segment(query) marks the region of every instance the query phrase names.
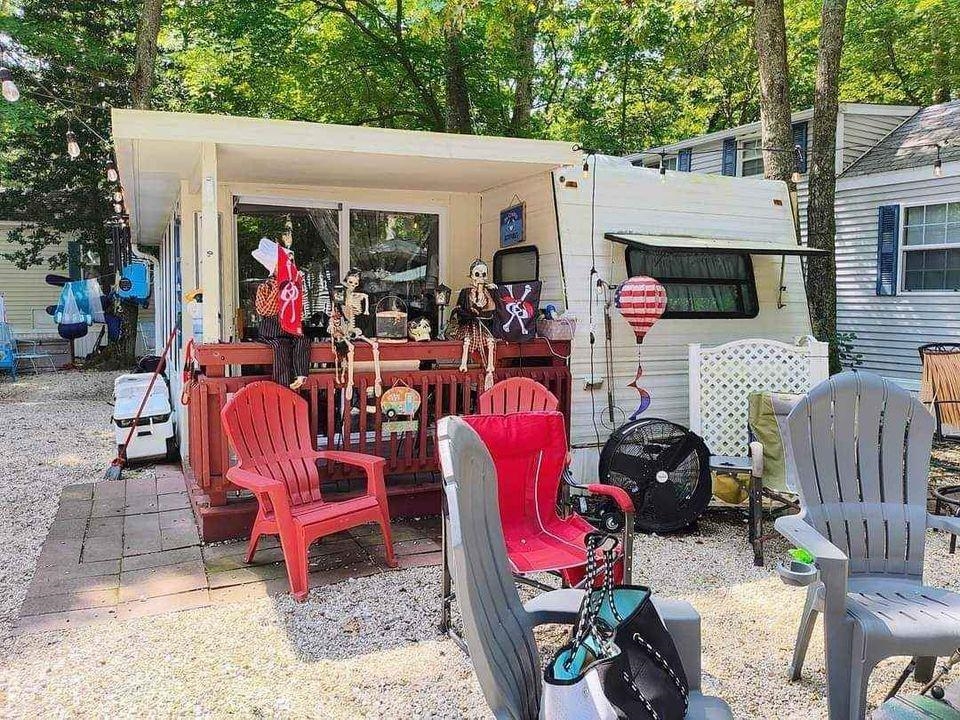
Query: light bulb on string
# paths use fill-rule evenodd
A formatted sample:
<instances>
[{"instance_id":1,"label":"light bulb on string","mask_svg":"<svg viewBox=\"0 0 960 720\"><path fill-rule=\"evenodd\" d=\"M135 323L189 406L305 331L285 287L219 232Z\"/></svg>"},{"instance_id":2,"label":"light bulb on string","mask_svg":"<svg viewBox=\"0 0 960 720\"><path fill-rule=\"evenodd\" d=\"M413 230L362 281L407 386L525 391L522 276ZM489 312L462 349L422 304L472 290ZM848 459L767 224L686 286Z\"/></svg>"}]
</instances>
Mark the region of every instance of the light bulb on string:
<instances>
[{"instance_id":1,"label":"light bulb on string","mask_svg":"<svg viewBox=\"0 0 960 720\"><path fill-rule=\"evenodd\" d=\"M934 163L934 176L938 178L942 177L943 172L942 167L941 149L939 144L936 147L937 152L937 156Z\"/></svg>"},{"instance_id":2,"label":"light bulb on string","mask_svg":"<svg viewBox=\"0 0 960 720\"><path fill-rule=\"evenodd\" d=\"M113 197L113 201L116 203L122 203L123 201L123 195L122 191L118 190L114 192Z\"/></svg>"},{"instance_id":3,"label":"light bulb on string","mask_svg":"<svg viewBox=\"0 0 960 720\"><path fill-rule=\"evenodd\" d=\"M2 96L9 102L15 102L19 100L20 96L20 92L13 78L12 73L9 69L0 66L0 90L2 90Z\"/></svg>"},{"instance_id":4,"label":"light bulb on string","mask_svg":"<svg viewBox=\"0 0 960 720\"><path fill-rule=\"evenodd\" d=\"M115 163L112 159L107 161L105 166L106 174L107 178L109 182L117 182L119 179L119 175Z\"/></svg>"},{"instance_id":5,"label":"light bulb on string","mask_svg":"<svg viewBox=\"0 0 960 720\"><path fill-rule=\"evenodd\" d=\"M662 153L660 156L659 168L660 182L665 184L666 180L666 172L665 157Z\"/></svg>"},{"instance_id":6,"label":"light bulb on string","mask_svg":"<svg viewBox=\"0 0 960 720\"><path fill-rule=\"evenodd\" d=\"M123 204L121 203L114 203L113 205L113 209L116 214L122 214L123 210Z\"/></svg>"},{"instance_id":7,"label":"light bulb on string","mask_svg":"<svg viewBox=\"0 0 960 720\"><path fill-rule=\"evenodd\" d=\"M590 171L589 158L585 158L582 167L582 180L588 180L590 176Z\"/></svg>"},{"instance_id":8,"label":"light bulb on string","mask_svg":"<svg viewBox=\"0 0 960 720\"><path fill-rule=\"evenodd\" d=\"M794 184L799 183L801 179L801 169L803 166L803 150L800 145L795 145L794 149L796 156L796 163L795 168L792 174L791 179Z\"/></svg>"},{"instance_id":9,"label":"light bulb on string","mask_svg":"<svg viewBox=\"0 0 960 720\"><path fill-rule=\"evenodd\" d=\"M76 135L72 130L68 130L66 134L67 152L71 159L75 160L80 156L81 150Z\"/></svg>"}]
</instances>

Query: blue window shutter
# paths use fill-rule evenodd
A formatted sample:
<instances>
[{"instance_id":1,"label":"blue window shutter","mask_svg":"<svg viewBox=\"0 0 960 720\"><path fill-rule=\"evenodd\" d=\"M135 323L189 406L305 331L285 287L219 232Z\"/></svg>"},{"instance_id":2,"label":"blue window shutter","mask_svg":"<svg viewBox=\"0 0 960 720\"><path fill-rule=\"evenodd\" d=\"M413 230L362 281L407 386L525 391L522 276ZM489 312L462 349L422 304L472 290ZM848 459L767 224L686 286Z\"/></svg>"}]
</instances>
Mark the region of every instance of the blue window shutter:
<instances>
[{"instance_id":1,"label":"blue window shutter","mask_svg":"<svg viewBox=\"0 0 960 720\"><path fill-rule=\"evenodd\" d=\"M899 205L879 206L878 217L877 272L876 291L877 296L892 296L897 294L897 274L899 243L899 227L900 209Z\"/></svg>"},{"instance_id":2,"label":"blue window shutter","mask_svg":"<svg viewBox=\"0 0 960 720\"><path fill-rule=\"evenodd\" d=\"M735 176L737 163L736 150L736 138L728 138L723 141L722 162L722 174L728 176Z\"/></svg>"},{"instance_id":3,"label":"blue window shutter","mask_svg":"<svg viewBox=\"0 0 960 720\"><path fill-rule=\"evenodd\" d=\"M678 157L677 170L681 172L691 172L692 166L692 149L683 149L679 151Z\"/></svg>"},{"instance_id":4,"label":"blue window shutter","mask_svg":"<svg viewBox=\"0 0 960 720\"><path fill-rule=\"evenodd\" d=\"M802 174L807 172L808 138L808 123L805 121L792 124L793 143L801 148L801 156L798 160L797 167L797 171Z\"/></svg>"}]
</instances>

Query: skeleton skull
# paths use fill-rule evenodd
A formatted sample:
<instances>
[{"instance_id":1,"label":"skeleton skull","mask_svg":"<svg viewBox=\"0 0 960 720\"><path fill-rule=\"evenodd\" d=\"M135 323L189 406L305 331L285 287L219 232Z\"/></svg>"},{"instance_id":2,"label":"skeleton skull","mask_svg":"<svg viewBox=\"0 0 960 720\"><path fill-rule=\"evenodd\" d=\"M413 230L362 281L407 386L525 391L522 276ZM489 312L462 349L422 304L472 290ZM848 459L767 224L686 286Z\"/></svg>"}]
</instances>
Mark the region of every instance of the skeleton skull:
<instances>
[{"instance_id":1,"label":"skeleton skull","mask_svg":"<svg viewBox=\"0 0 960 720\"><path fill-rule=\"evenodd\" d=\"M469 273L472 283L477 286L486 284L488 275L488 268L485 262L479 259L472 262Z\"/></svg>"},{"instance_id":2,"label":"skeleton skull","mask_svg":"<svg viewBox=\"0 0 960 720\"><path fill-rule=\"evenodd\" d=\"M359 270L355 269L351 269L344 278L343 283L349 290L354 291L359 287L361 280L361 274Z\"/></svg>"}]
</instances>

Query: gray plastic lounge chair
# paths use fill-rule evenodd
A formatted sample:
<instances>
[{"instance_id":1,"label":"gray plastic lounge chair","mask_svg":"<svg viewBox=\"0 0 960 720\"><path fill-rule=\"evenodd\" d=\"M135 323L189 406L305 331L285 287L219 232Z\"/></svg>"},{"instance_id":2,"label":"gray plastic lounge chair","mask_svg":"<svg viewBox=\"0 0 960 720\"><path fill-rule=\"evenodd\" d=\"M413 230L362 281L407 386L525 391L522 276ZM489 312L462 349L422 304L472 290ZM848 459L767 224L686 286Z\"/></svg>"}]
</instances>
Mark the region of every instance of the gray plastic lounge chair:
<instances>
[{"instance_id":1,"label":"gray plastic lounge chair","mask_svg":"<svg viewBox=\"0 0 960 720\"><path fill-rule=\"evenodd\" d=\"M815 555L820 581L810 584L791 668L791 679L798 679L817 614L823 613L830 720L864 718L868 677L878 661L891 656L913 656L927 660L917 666L931 668L930 658L949 655L960 646L960 595L922 585L925 533L927 526L955 532L960 528L960 519L927 514L927 487L934 419L924 406L905 390L873 374L848 372L834 377L814 388L789 415L787 422L801 490L801 514L777 519L776 529L794 543Z\"/></svg>"},{"instance_id":2,"label":"gray plastic lounge chair","mask_svg":"<svg viewBox=\"0 0 960 720\"><path fill-rule=\"evenodd\" d=\"M532 633L533 627L548 623L573 623L583 596L582 590L564 589L542 593L524 605L520 600L509 565L501 527L494 462L479 435L460 418L447 416L437 424L445 497L445 529L453 579L463 624L463 633L482 691L497 720L538 720L541 691L541 658ZM733 717L724 701L700 693L700 618L689 603L673 600L657 600L656 605L679 650L691 690L688 720L727 720Z\"/></svg>"}]
</instances>

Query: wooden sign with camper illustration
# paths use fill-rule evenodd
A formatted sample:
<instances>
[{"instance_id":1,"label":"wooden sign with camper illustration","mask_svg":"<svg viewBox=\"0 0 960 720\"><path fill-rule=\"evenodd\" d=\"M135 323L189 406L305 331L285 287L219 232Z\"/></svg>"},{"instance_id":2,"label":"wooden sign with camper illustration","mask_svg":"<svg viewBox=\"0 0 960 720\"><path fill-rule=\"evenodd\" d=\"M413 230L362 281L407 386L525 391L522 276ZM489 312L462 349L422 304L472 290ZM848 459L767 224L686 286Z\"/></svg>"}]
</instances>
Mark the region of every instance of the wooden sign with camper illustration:
<instances>
[{"instance_id":1,"label":"wooden sign with camper illustration","mask_svg":"<svg viewBox=\"0 0 960 720\"><path fill-rule=\"evenodd\" d=\"M399 433L418 430L419 421L414 417L421 406L421 398L419 392L398 380L399 382L383 393L380 402L382 414L385 419L382 425L383 430L390 433Z\"/></svg>"}]
</instances>

